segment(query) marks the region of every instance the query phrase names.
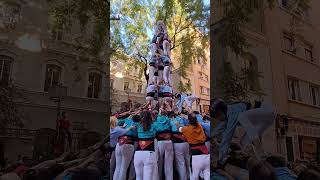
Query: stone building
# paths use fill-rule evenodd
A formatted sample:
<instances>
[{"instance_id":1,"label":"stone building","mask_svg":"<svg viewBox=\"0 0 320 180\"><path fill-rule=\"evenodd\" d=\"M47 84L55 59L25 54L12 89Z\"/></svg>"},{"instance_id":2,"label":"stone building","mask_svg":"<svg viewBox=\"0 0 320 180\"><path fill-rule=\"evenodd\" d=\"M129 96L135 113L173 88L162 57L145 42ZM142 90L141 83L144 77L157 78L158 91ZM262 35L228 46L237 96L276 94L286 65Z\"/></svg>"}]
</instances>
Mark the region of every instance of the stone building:
<instances>
[{"instance_id":1,"label":"stone building","mask_svg":"<svg viewBox=\"0 0 320 180\"><path fill-rule=\"evenodd\" d=\"M271 10L267 8L255 13L253 20L243 30L248 40L252 46L249 49L250 54L249 59L237 59L229 49L222 46L217 40L216 34L223 23L221 19L222 11L221 4L217 1L211 1L211 40L212 44L211 54L213 54L211 61L213 70L212 79L213 96L222 96L222 90L218 80L220 75L217 72L221 69L223 61L229 61L237 71L248 62L250 66L255 66L261 72L263 77L259 80L260 84L266 95L261 99L267 102L271 103L279 115L273 127L264 135L263 142L266 150L270 152L276 152L284 154L289 161L310 160L317 160L319 163L320 153L320 96L319 92L320 84L320 63L319 59L320 43L320 20L319 22L320 14L316 7L320 7L320 2L316 0L311 1L311 8L305 11L300 8L295 12L289 11L290 7L294 1L290 0L279 0L275 7ZM290 32L290 19L293 15L297 18L298 25L294 26L301 30L298 34L300 36L292 36Z\"/></svg>"},{"instance_id":2,"label":"stone building","mask_svg":"<svg viewBox=\"0 0 320 180\"><path fill-rule=\"evenodd\" d=\"M184 83L189 83L191 86L191 91L186 93L194 94L201 99L199 104L193 103L193 109L194 109L200 112L209 113L210 97L210 57L209 48L204 50L205 52L205 57L198 57L193 59L193 63L188 67L187 72L187 79L182 78L179 73L180 67L179 63L179 59L180 57L175 56L173 52L172 54L173 64L174 69L172 71L172 75L173 87L174 93L179 93L178 87L180 80Z\"/></svg>"},{"instance_id":3,"label":"stone building","mask_svg":"<svg viewBox=\"0 0 320 180\"><path fill-rule=\"evenodd\" d=\"M146 87L147 82L146 82L143 70L138 67L131 67L129 62L125 62L121 60L112 60L110 64L110 85L113 92L111 95L112 106L111 108L113 113L120 111L125 111L127 108L128 100L132 101L132 105L137 105L145 103Z\"/></svg>"},{"instance_id":4,"label":"stone building","mask_svg":"<svg viewBox=\"0 0 320 180\"><path fill-rule=\"evenodd\" d=\"M61 84L67 88L67 93L62 102L62 111L67 112L67 117L71 122L71 129L75 139L79 140L81 134L88 132L93 132L101 135L105 135L107 126L106 83L106 65L104 61L92 58L86 51L78 51L75 46L74 40L78 37L80 30L79 26L74 25L69 32L62 31L52 32L50 28L48 10L48 4L44 1L25 1L15 0L8 3L0 2L0 79L3 81L12 81L23 93L23 98L17 100L19 108L25 115L24 124L24 129L19 129L9 128L6 133L1 133L0 142L1 152L10 160L16 158L18 154L26 156L32 157L34 148L34 135L41 129L48 129L55 130L56 126L57 112L57 105L54 101L50 100L49 94L50 88L57 84Z\"/></svg>"}]
</instances>

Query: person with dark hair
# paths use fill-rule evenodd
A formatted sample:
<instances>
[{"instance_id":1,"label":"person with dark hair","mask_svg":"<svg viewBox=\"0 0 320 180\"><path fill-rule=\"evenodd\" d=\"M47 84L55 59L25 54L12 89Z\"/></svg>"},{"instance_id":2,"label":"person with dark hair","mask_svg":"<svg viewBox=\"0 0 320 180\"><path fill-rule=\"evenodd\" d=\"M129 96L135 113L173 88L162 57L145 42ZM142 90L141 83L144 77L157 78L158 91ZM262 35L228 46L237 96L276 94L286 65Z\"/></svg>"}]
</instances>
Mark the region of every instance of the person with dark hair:
<instances>
[{"instance_id":1,"label":"person with dark hair","mask_svg":"<svg viewBox=\"0 0 320 180\"><path fill-rule=\"evenodd\" d=\"M185 102L187 111L191 111L192 110L192 106L193 102L199 100L199 99L195 94L191 94L186 97L185 98Z\"/></svg>"},{"instance_id":2,"label":"person with dark hair","mask_svg":"<svg viewBox=\"0 0 320 180\"><path fill-rule=\"evenodd\" d=\"M296 180L297 178L297 176L293 174L293 172L287 168L287 164L286 160L283 156L277 155L273 155L268 157L267 156L266 160L268 163L272 165L275 170L276 175L278 178L278 180Z\"/></svg>"},{"instance_id":3,"label":"person with dark hair","mask_svg":"<svg viewBox=\"0 0 320 180\"><path fill-rule=\"evenodd\" d=\"M209 180L210 178L210 158L209 151L206 145L205 146L206 137L205 133L202 127L198 122L194 114L189 114L188 117L189 124L186 126L182 126L178 123L175 124L180 127L179 128L179 132L181 132L186 138L191 148L192 160L191 158L192 175L192 179L196 179L195 180L199 179L200 173L203 173L204 177L205 180Z\"/></svg>"},{"instance_id":4,"label":"person with dark hair","mask_svg":"<svg viewBox=\"0 0 320 180\"><path fill-rule=\"evenodd\" d=\"M180 112L181 113L182 112L182 108L185 101L185 98L188 96L184 93L180 93L182 94L177 94L176 93L175 98L179 100L177 102L176 105L179 113Z\"/></svg>"},{"instance_id":5,"label":"person with dark hair","mask_svg":"<svg viewBox=\"0 0 320 180\"><path fill-rule=\"evenodd\" d=\"M204 122L203 118L199 112L200 111L193 111L193 113L196 117L199 123L204 123Z\"/></svg>"},{"instance_id":6,"label":"person with dark hair","mask_svg":"<svg viewBox=\"0 0 320 180\"><path fill-rule=\"evenodd\" d=\"M297 179L298 180L320 180L320 175L319 171L317 171L314 169L308 169L300 173Z\"/></svg>"},{"instance_id":7,"label":"person with dark hair","mask_svg":"<svg viewBox=\"0 0 320 180\"><path fill-rule=\"evenodd\" d=\"M155 150L155 143L154 138L156 137L156 133L157 133L156 127L153 121L151 112L147 111L143 111L140 115L141 115L141 121L137 124L138 140L138 146L136 151L134 155L134 165L136 173L136 180L149 180L153 179L158 176L157 163L157 156Z\"/></svg>"},{"instance_id":8,"label":"person with dark hair","mask_svg":"<svg viewBox=\"0 0 320 180\"><path fill-rule=\"evenodd\" d=\"M264 161L260 161L254 158L250 158L248 161L248 165L249 175L249 180L278 180L273 168L268 162Z\"/></svg>"},{"instance_id":9,"label":"person with dark hair","mask_svg":"<svg viewBox=\"0 0 320 180\"><path fill-rule=\"evenodd\" d=\"M185 126L189 123L187 121L180 117L175 115L176 114L172 111L168 113L168 117L169 117L171 121L170 120L172 135L172 140L174 148L174 154L175 158L174 158L177 171L179 176L179 180L187 180L190 175L189 169L190 167L190 162L189 145L187 142L187 140L184 135L180 132L179 131L179 127L175 124L178 123L183 126Z\"/></svg>"},{"instance_id":10,"label":"person with dark hair","mask_svg":"<svg viewBox=\"0 0 320 180\"><path fill-rule=\"evenodd\" d=\"M58 135L56 147L56 154L57 156L61 155L64 151L65 143L65 138L67 138L68 142L68 149L70 149L72 144L72 140L70 130L71 124L69 120L67 118L66 112L62 112L61 117L58 122Z\"/></svg>"},{"instance_id":11,"label":"person with dark hair","mask_svg":"<svg viewBox=\"0 0 320 180\"><path fill-rule=\"evenodd\" d=\"M216 130L216 135L220 135L222 140L219 147L219 164L225 163L229 146L238 123L244 128L245 132L240 141L241 145L245 145L253 143L258 152L264 152L260 149L262 148L261 144L260 137L268 127L272 125L275 118L275 113L272 107L268 106L263 106L260 108L250 109L250 103L244 102L238 102L227 106L221 99L215 99L212 103L212 109L211 109L213 117L214 117L220 121ZM263 154L258 155L263 157Z\"/></svg>"},{"instance_id":12,"label":"person with dark hair","mask_svg":"<svg viewBox=\"0 0 320 180\"><path fill-rule=\"evenodd\" d=\"M173 145L171 139L172 134L171 133L170 119L166 116L167 112L162 109L161 109L159 114L157 115L155 121L154 119L154 124L156 128L157 133L156 134L158 155L158 170L160 179L162 179L164 173L164 175L165 179L169 179L167 180L173 179L173 161L174 157L173 150Z\"/></svg>"},{"instance_id":13,"label":"person with dark hair","mask_svg":"<svg viewBox=\"0 0 320 180\"><path fill-rule=\"evenodd\" d=\"M125 180L127 177L127 171L134 155L135 148L134 144L137 137L137 130L135 129L130 129L129 131L125 133L125 135L119 137L118 140L115 151L116 161L116 165L115 172L113 178L115 180ZM124 129L130 128L140 121L141 117L138 115L133 115L131 116L125 120L125 122L123 126ZM135 172L132 169L130 176L131 177L135 175L131 173Z\"/></svg>"}]
</instances>

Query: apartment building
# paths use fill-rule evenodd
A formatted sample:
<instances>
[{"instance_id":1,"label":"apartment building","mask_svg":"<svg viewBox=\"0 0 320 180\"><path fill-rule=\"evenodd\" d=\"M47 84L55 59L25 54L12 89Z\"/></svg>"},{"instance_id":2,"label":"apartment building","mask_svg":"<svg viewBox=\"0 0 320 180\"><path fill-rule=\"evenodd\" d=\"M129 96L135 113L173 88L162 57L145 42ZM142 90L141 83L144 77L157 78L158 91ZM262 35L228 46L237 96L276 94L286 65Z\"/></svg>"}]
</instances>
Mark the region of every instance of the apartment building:
<instances>
[{"instance_id":1,"label":"apartment building","mask_svg":"<svg viewBox=\"0 0 320 180\"><path fill-rule=\"evenodd\" d=\"M173 54L173 64L174 70L173 68L172 75L173 87L174 93L180 93L179 90L178 86L180 81L181 81L186 84L186 83L190 84L191 91L190 91L186 93L194 94L201 99L199 104L193 103L193 109L194 109L202 113L209 113L210 97L210 63L209 59L210 59L209 49L205 51L205 57L200 57L194 58L187 70L187 78L185 79L180 76L179 72L180 68L179 61L178 57Z\"/></svg>"},{"instance_id":2,"label":"apartment building","mask_svg":"<svg viewBox=\"0 0 320 180\"><path fill-rule=\"evenodd\" d=\"M71 132L80 135L89 132L93 132L104 136L106 132L107 111L106 96L106 65L104 61L92 58L86 51L78 51L75 47L74 39L79 35L80 31L77 26L72 27L70 32L61 31L53 32L50 29L48 10L48 4L44 1L23 1L15 0L8 3L3 0L0 4L0 78L1 82L13 82L23 93L23 98L17 99L17 103L21 112L25 114L24 125L23 129L8 128L5 133L1 132L0 142L1 144L0 152L10 160L16 158L18 154L25 156L32 157L37 147L35 140L35 136L40 131L46 130L54 131L56 128L57 110L57 103L50 99L49 91L55 85L60 84L66 88L66 95L61 103L61 110L67 112L67 117L71 122ZM48 146L48 142L43 142L41 146Z\"/></svg>"},{"instance_id":3,"label":"apartment building","mask_svg":"<svg viewBox=\"0 0 320 180\"><path fill-rule=\"evenodd\" d=\"M285 155L289 161L309 160L315 160L319 162L320 143L319 139L320 135L320 108L319 104L320 70L320 53L320 27L320 13L316 8L320 6L320 2L316 0L312 0L310 4L311 8L307 10L298 9L295 13L289 9L294 2L293 0L279 0L276 6L272 9L266 9L254 15L253 21L243 28L247 38L251 45L249 52L255 60L259 70L264 75L260 80L261 86L265 94L263 100L271 103L279 115L273 127L264 136L269 139L263 141L265 147L268 151L281 153ZM216 72L221 68L223 61L230 61L235 69L239 69L239 61L229 49L224 47L219 44L214 36L223 22L221 18L222 13L219 7L218 1L211 1L213 6L212 11L211 28L213 48L211 50L213 64L212 66ZM213 75L213 88L218 90L213 92L214 96L221 96L223 91L219 87L218 75ZM292 16L294 16L298 25L293 26L290 24ZM291 27L296 27L297 31L296 35L292 35Z\"/></svg>"},{"instance_id":4,"label":"apartment building","mask_svg":"<svg viewBox=\"0 0 320 180\"><path fill-rule=\"evenodd\" d=\"M130 62L126 62L122 60L112 60L110 63L110 86L112 90L111 97L112 105L111 109L113 113L120 111L125 111L127 108L128 100L130 100L133 106L145 103L146 87L147 83L145 79L144 73L144 69L137 67L130 66Z\"/></svg>"}]
</instances>

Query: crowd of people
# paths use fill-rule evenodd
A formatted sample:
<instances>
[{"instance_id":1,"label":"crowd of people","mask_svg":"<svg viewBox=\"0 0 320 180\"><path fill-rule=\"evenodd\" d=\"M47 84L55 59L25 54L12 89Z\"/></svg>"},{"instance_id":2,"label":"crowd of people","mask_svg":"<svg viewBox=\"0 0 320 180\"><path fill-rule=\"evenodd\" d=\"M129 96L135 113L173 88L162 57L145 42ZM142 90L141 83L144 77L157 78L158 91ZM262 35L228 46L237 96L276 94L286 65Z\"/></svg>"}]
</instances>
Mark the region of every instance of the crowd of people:
<instances>
[{"instance_id":1,"label":"crowd of people","mask_svg":"<svg viewBox=\"0 0 320 180\"><path fill-rule=\"evenodd\" d=\"M203 115L196 111L191 110L179 112L170 110L168 111L161 107L159 111L155 110L150 111L148 102L140 108L119 114L110 118L110 144L112 148L111 165L110 163L112 179L116 180L137 179L137 180L150 179L178 179L183 180L190 179L197 179L201 177L205 179L210 179L210 157L209 153L210 145L210 121L209 116Z\"/></svg>"},{"instance_id":2,"label":"crowd of people","mask_svg":"<svg viewBox=\"0 0 320 180\"><path fill-rule=\"evenodd\" d=\"M211 155L212 159L211 166L213 173L211 173L211 179L220 180L308 180L320 180L320 168L315 164L306 164L300 163L289 166L284 156L279 154L269 154L265 152L262 143L262 136L267 129L273 124L276 114L272 107L267 104L256 101L254 105L249 102L235 102L227 105L222 99L213 99L211 103L210 115L216 123L216 125L213 131L213 137L211 143ZM234 140L235 135L234 134L237 128L243 130L243 134L238 139L238 141Z\"/></svg>"},{"instance_id":3,"label":"crowd of people","mask_svg":"<svg viewBox=\"0 0 320 180\"><path fill-rule=\"evenodd\" d=\"M90 147L82 149L77 152L72 152L68 151L57 157L53 159L48 160L44 160L38 161L27 158L23 158L20 160L9 164L4 168L2 168L0 175L0 180L90 180L100 180L109 179L109 162L108 155L107 151L109 146L108 142L108 138L105 137L103 140Z\"/></svg>"}]
</instances>

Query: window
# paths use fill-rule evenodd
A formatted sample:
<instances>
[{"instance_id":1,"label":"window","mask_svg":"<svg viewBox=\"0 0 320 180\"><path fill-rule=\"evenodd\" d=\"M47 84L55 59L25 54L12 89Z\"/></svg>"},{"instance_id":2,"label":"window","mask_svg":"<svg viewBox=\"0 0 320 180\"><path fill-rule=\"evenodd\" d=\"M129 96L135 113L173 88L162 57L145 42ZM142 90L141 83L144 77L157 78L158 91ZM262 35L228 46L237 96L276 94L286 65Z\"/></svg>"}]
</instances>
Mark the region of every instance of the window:
<instances>
[{"instance_id":1,"label":"window","mask_svg":"<svg viewBox=\"0 0 320 180\"><path fill-rule=\"evenodd\" d=\"M319 87L318 87L311 85L310 86L310 90L311 104L314 105L320 105L320 100L319 102L320 98L319 100L320 96L319 91Z\"/></svg>"},{"instance_id":2,"label":"window","mask_svg":"<svg viewBox=\"0 0 320 180\"><path fill-rule=\"evenodd\" d=\"M60 83L61 78L62 68L59 66L52 64L48 64L46 67L45 82L44 91L47 92L48 92L51 87Z\"/></svg>"},{"instance_id":3,"label":"window","mask_svg":"<svg viewBox=\"0 0 320 180\"><path fill-rule=\"evenodd\" d=\"M314 61L313 58L312 46L308 45L305 45L304 49L305 55L306 60L313 62Z\"/></svg>"},{"instance_id":4,"label":"window","mask_svg":"<svg viewBox=\"0 0 320 180\"><path fill-rule=\"evenodd\" d=\"M0 4L0 24L3 24L6 28L10 29L14 29L19 21L20 21L21 11L21 7L18 3L12 2L1 1Z\"/></svg>"},{"instance_id":5,"label":"window","mask_svg":"<svg viewBox=\"0 0 320 180\"><path fill-rule=\"evenodd\" d=\"M205 95L209 95L209 90L210 92L209 88L208 88L201 86L200 87L200 93Z\"/></svg>"},{"instance_id":6,"label":"window","mask_svg":"<svg viewBox=\"0 0 320 180\"><path fill-rule=\"evenodd\" d=\"M114 87L114 80L112 79L110 79L110 89L113 89Z\"/></svg>"},{"instance_id":7,"label":"window","mask_svg":"<svg viewBox=\"0 0 320 180\"><path fill-rule=\"evenodd\" d=\"M299 3L298 6L299 7L295 7L297 0L281 0L281 6L286 9L290 11L291 10L294 8L295 8L294 11L295 14L301 17L308 18L309 16L309 14L308 9L303 8Z\"/></svg>"},{"instance_id":8,"label":"window","mask_svg":"<svg viewBox=\"0 0 320 180\"><path fill-rule=\"evenodd\" d=\"M285 34L283 35L284 43L284 49L293 53L296 53L295 43L294 42L294 38L291 36L287 34Z\"/></svg>"},{"instance_id":9,"label":"window","mask_svg":"<svg viewBox=\"0 0 320 180\"><path fill-rule=\"evenodd\" d=\"M89 83L88 87L87 96L89 98L97 98L95 99L99 98L100 93L101 89L102 77L99 73L91 72L93 73L89 73Z\"/></svg>"},{"instance_id":10,"label":"window","mask_svg":"<svg viewBox=\"0 0 320 180\"><path fill-rule=\"evenodd\" d=\"M208 81L208 75L204 74L204 79L202 80L207 81Z\"/></svg>"},{"instance_id":11,"label":"window","mask_svg":"<svg viewBox=\"0 0 320 180\"><path fill-rule=\"evenodd\" d=\"M129 82L124 82L124 91L128 90L129 88Z\"/></svg>"},{"instance_id":12,"label":"window","mask_svg":"<svg viewBox=\"0 0 320 180\"><path fill-rule=\"evenodd\" d=\"M141 93L142 89L142 85L140 83L138 86L137 92L140 93Z\"/></svg>"},{"instance_id":13,"label":"window","mask_svg":"<svg viewBox=\"0 0 320 180\"><path fill-rule=\"evenodd\" d=\"M294 100L302 101L300 100L302 100L301 95L299 81L297 80L289 79L288 82L289 99Z\"/></svg>"},{"instance_id":14,"label":"window","mask_svg":"<svg viewBox=\"0 0 320 180\"><path fill-rule=\"evenodd\" d=\"M0 56L0 80L2 83L6 83L7 84L9 82L10 78L11 64L13 60L12 58L7 56L1 55Z\"/></svg>"},{"instance_id":15,"label":"window","mask_svg":"<svg viewBox=\"0 0 320 180\"><path fill-rule=\"evenodd\" d=\"M208 75L205 74L201 72L199 72L199 79L206 81L208 81Z\"/></svg>"}]
</instances>

